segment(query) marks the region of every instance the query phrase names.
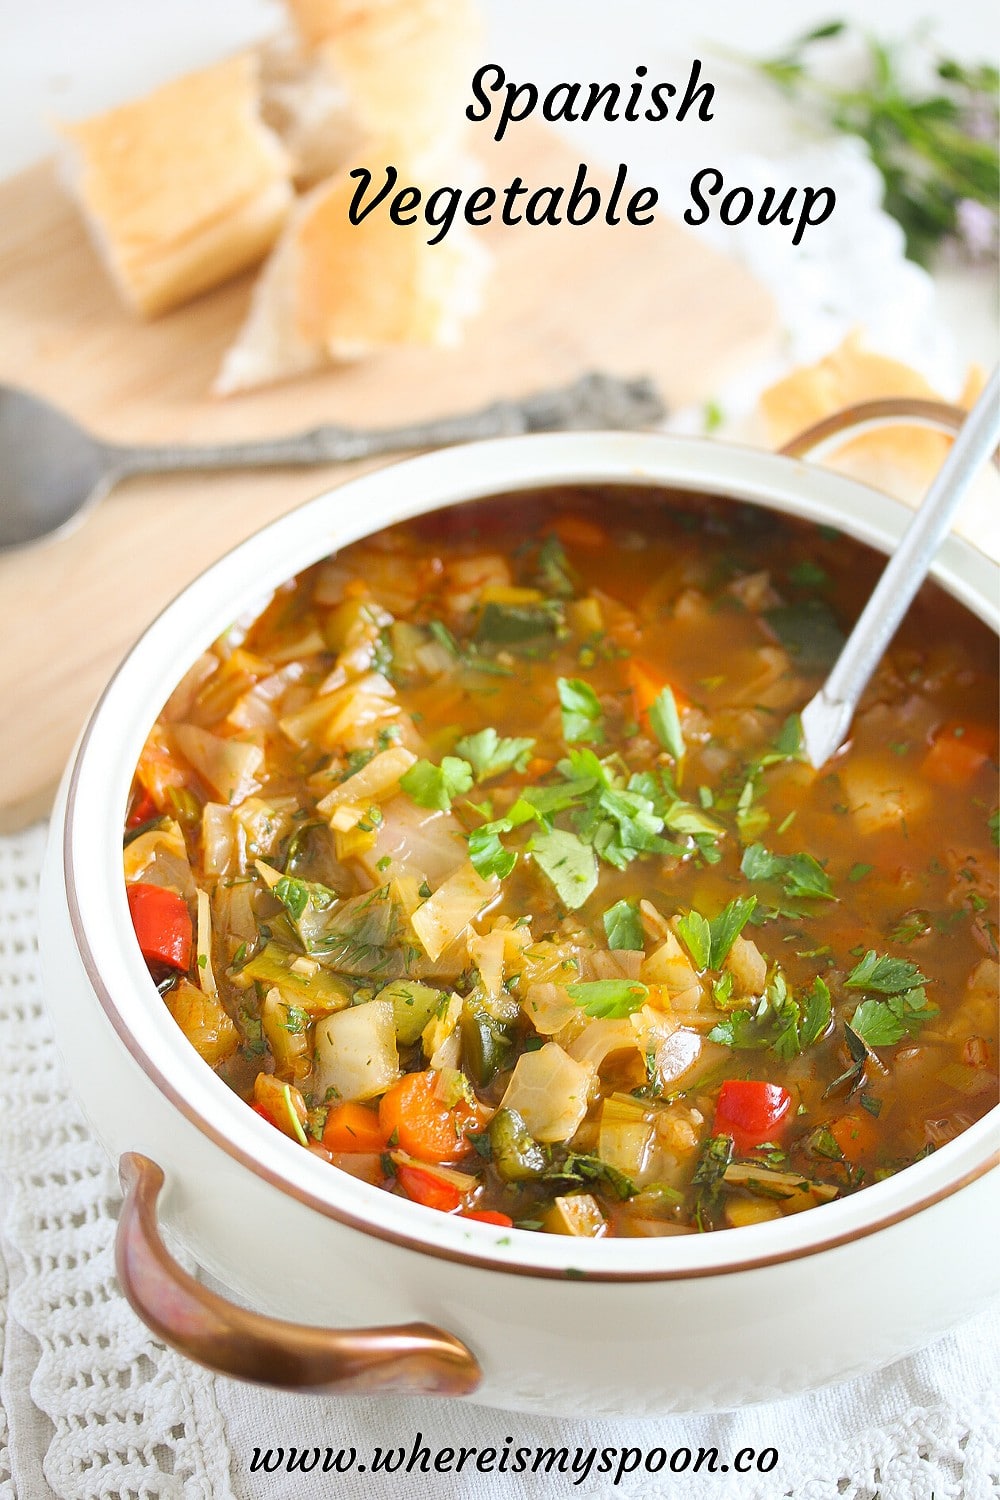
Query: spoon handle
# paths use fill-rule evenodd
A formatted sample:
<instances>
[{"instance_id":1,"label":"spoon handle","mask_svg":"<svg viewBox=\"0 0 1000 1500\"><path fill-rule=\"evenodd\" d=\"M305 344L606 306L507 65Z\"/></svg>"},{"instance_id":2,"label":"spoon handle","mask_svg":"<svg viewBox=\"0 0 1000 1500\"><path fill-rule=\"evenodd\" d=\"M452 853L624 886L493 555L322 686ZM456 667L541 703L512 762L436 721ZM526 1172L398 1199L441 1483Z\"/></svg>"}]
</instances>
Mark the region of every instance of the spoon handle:
<instances>
[{"instance_id":1,"label":"spoon handle","mask_svg":"<svg viewBox=\"0 0 1000 1500\"><path fill-rule=\"evenodd\" d=\"M110 461L117 476L157 472L313 465L359 459L408 449L446 446L473 440L539 431L594 427L629 429L653 424L666 413L655 386L645 377L629 380L593 372L562 388L541 392L516 401L502 401L456 416L378 429L359 429L329 425L275 439L207 446L142 446L110 448Z\"/></svg>"},{"instance_id":2,"label":"spoon handle","mask_svg":"<svg viewBox=\"0 0 1000 1500\"><path fill-rule=\"evenodd\" d=\"M820 692L810 702L801 715L806 750L813 767L820 768L840 746L850 726L857 703L927 573L958 504L975 475L1000 443L1000 370L998 366L960 430L945 461L889 561Z\"/></svg>"}]
</instances>

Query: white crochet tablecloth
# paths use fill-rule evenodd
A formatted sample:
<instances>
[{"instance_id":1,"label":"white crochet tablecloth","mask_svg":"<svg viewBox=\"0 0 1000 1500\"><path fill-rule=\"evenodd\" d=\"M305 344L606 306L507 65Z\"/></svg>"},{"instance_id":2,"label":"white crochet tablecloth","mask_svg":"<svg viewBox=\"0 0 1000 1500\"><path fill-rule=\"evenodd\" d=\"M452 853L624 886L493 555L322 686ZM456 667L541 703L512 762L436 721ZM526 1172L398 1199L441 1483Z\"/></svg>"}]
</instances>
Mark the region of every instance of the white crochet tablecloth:
<instances>
[{"instance_id":1,"label":"white crochet tablecloth","mask_svg":"<svg viewBox=\"0 0 1000 1500\"><path fill-rule=\"evenodd\" d=\"M112 1250L118 1195L115 1173L80 1118L53 1042L39 979L35 937L37 886L46 830L0 839L0 1199L4 1206L0 1255L0 1500L307 1500L324 1495L461 1500L518 1500L525 1496L618 1495L634 1500L673 1495L710 1500L738 1493L740 1500L990 1500L1000 1492L1000 1310L989 1311L933 1347L874 1376L812 1395L731 1415L634 1421L547 1420L443 1401L293 1398L215 1378L155 1343L116 1290ZM767 1476L643 1474L642 1463L617 1484L593 1470L578 1484L570 1473L370 1473L331 1475L251 1471L255 1449L356 1449L358 1465L380 1448L411 1450L418 1437L431 1453L463 1447L568 1449L567 1463L584 1463L590 1449L631 1449L645 1454L715 1446L724 1458L746 1447L778 1449L779 1461Z\"/></svg>"}]
</instances>

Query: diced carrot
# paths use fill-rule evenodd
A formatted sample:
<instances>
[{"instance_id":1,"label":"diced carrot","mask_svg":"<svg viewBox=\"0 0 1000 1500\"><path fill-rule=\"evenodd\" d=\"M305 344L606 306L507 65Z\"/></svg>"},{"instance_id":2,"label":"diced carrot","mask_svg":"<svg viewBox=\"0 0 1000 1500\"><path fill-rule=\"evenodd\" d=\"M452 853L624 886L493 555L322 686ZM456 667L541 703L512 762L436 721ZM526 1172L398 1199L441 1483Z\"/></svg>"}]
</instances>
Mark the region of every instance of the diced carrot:
<instances>
[{"instance_id":1,"label":"diced carrot","mask_svg":"<svg viewBox=\"0 0 1000 1500\"><path fill-rule=\"evenodd\" d=\"M952 721L944 724L935 733L932 744L922 763L922 771L927 778L940 784L960 786L970 781L988 760L997 756L997 735L982 724L964 724Z\"/></svg>"},{"instance_id":2,"label":"diced carrot","mask_svg":"<svg viewBox=\"0 0 1000 1500\"><path fill-rule=\"evenodd\" d=\"M576 546L591 550L605 549L609 544L608 532L603 526L589 518L576 513L569 512L557 517L550 528L565 546Z\"/></svg>"},{"instance_id":3,"label":"diced carrot","mask_svg":"<svg viewBox=\"0 0 1000 1500\"><path fill-rule=\"evenodd\" d=\"M453 1212L461 1206L461 1194L457 1188L429 1171L411 1165L401 1165L397 1167L398 1180L405 1193L411 1200L424 1206L448 1213Z\"/></svg>"},{"instance_id":4,"label":"diced carrot","mask_svg":"<svg viewBox=\"0 0 1000 1500\"><path fill-rule=\"evenodd\" d=\"M369 588L365 581L360 578L350 578L344 586L343 591L344 598L358 599L366 597L369 593Z\"/></svg>"},{"instance_id":5,"label":"diced carrot","mask_svg":"<svg viewBox=\"0 0 1000 1500\"><path fill-rule=\"evenodd\" d=\"M874 1152L878 1142L878 1129L872 1116L866 1112L862 1111L841 1116L829 1122L828 1128L845 1159L853 1165Z\"/></svg>"},{"instance_id":6,"label":"diced carrot","mask_svg":"<svg viewBox=\"0 0 1000 1500\"><path fill-rule=\"evenodd\" d=\"M679 714L688 706L687 701L670 683L666 673L644 660L633 656L629 658L626 668L627 679L632 691L634 716L641 723L646 723L650 709L659 697L665 687L670 685Z\"/></svg>"},{"instance_id":7,"label":"diced carrot","mask_svg":"<svg viewBox=\"0 0 1000 1500\"><path fill-rule=\"evenodd\" d=\"M328 1113L322 1136L323 1145L330 1151L340 1153L358 1152L367 1153L386 1151L388 1144L388 1133L383 1129L376 1111L365 1105L355 1102L347 1102L333 1106Z\"/></svg>"},{"instance_id":8,"label":"diced carrot","mask_svg":"<svg viewBox=\"0 0 1000 1500\"><path fill-rule=\"evenodd\" d=\"M513 1226L513 1220L507 1215L499 1211L485 1210L468 1210L462 1213L461 1217L496 1226L509 1228Z\"/></svg>"},{"instance_id":9,"label":"diced carrot","mask_svg":"<svg viewBox=\"0 0 1000 1500\"><path fill-rule=\"evenodd\" d=\"M553 768L554 762L548 758L534 755L528 763L527 768L527 773L532 779L536 779L544 775Z\"/></svg>"},{"instance_id":10,"label":"diced carrot","mask_svg":"<svg viewBox=\"0 0 1000 1500\"><path fill-rule=\"evenodd\" d=\"M483 1127L484 1120L478 1111L463 1100L450 1107L438 1096L436 1089L438 1075L433 1069L405 1075L384 1094L379 1104L379 1120L387 1138L392 1137L401 1150L408 1154L430 1162L445 1162L466 1156L472 1148L466 1137L469 1132Z\"/></svg>"}]
</instances>

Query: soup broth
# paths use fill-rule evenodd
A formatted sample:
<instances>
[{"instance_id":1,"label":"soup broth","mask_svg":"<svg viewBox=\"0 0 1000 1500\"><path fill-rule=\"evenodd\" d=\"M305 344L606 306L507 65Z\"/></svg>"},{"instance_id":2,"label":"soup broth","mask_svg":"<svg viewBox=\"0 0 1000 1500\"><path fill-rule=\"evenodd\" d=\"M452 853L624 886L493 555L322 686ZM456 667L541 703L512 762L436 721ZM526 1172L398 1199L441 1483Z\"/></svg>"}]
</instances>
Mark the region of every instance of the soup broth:
<instances>
[{"instance_id":1,"label":"soup broth","mask_svg":"<svg viewBox=\"0 0 1000 1500\"><path fill-rule=\"evenodd\" d=\"M639 488L587 486L500 497L437 513L353 544L279 588L256 617L239 621L187 672L151 733L137 768L125 837L125 875L136 934L164 1003L201 1055L271 1125L336 1167L425 1206L506 1226L579 1236L686 1234L767 1221L851 1194L941 1147L997 1102L997 637L933 584L921 591L864 697L845 748L819 773L805 762L798 713L820 685L884 561L842 534L738 503Z\"/></svg>"}]
</instances>

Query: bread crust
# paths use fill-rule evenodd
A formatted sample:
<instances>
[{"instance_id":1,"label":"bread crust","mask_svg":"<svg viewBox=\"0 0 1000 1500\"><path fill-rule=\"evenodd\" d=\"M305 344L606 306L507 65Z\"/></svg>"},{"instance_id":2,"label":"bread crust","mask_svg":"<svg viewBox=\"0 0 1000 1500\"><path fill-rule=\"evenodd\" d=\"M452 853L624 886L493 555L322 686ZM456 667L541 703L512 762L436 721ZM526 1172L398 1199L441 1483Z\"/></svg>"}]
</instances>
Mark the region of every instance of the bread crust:
<instances>
[{"instance_id":1,"label":"bread crust","mask_svg":"<svg viewBox=\"0 0 1000 1500\"><path fill-rule=\"evenodd\" d=\"M457 342L464 321L478 308L489 259L465 224L456 224L446 239L429 246L425 224L394 225L385 214L373 214L353 226L347 211L358 184L344 170L301 200L258 282L248 318L225 359L213 389L218 394L228 394L329 363L357 358L372 352L401 345L450 345ZM404 181L421 185L421 168L403 163L400 170Z\"/></svg>"},{"instance_id":2,"label":"bread crust","mask_svg":"<svg viewBox=\"0 0 1000 1500\"><path fill-rule=\"evenodd\" d=\"M126 301L139 313L152 317L216 285L261 260L279 234L292 203L289 157L275 134L262 123L258 110L258 61L252 54L243 54L171 81L140 99L83 121L59 127L68 147L70 182L98 247Z\"/></svg>"}]
</instances>

